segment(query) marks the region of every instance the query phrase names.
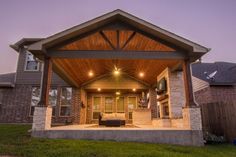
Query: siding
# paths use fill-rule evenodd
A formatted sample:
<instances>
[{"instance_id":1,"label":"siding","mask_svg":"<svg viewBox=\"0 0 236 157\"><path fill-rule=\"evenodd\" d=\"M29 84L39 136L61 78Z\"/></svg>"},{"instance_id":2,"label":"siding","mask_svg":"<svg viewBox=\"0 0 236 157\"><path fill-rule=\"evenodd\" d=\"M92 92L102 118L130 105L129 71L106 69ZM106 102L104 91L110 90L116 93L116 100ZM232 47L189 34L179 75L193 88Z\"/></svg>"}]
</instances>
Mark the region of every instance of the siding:
<instances>
[{"instance_id":1,"label":"siding","mask_svg":"<svg viewBox=\"0 0 236 157\"><path fill-rule=\"evenodd\" d=\"M16 84L34 85L39 85L41 82L41 70L37 71L24 71L25 66L26 52L23 50L21 50L19 54L18 61L16 76ZM55 85L68 85L65 81L60 78L57 74L53 73L52 76L52 84ZM41 69L41 64L40 67L39 69Z\"/></svg>"},{"instance_id":2,"label":"siding","mask_svg":"<svg viewBox=\"0 0 236 157\"><path fill-rule=\"evenodd\" d=\"M192 82L193 88L193 92L196 92L205 88L209 87L209 83L200 79L196 78L197 77L192 76Z\"/></svg>"}]
</instances>

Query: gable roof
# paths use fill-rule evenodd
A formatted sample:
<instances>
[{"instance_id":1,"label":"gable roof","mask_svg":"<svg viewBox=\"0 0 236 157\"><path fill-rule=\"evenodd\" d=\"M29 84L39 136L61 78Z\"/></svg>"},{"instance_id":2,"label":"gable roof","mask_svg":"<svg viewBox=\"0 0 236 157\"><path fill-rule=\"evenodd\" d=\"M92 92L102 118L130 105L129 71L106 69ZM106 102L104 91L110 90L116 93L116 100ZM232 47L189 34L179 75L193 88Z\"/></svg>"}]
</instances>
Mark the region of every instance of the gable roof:
<instances>
[{"instance_id":1,"label":"gable roof","mask_svg":"<svg viewBox=\"0 0 236 157\"><path fill-rule=\"evenodd\" d=\"M211 85L235 85L236 83L236 63L223 62L207 63L201 63L200 62L192 64L192 74L193 76L198 78L207 82ZM216 73L213 79L207 79L207 76L213 73L215 72L217 72Z\"/></svg>"},{"instance_id":2,"label":"gable roof","mask_svg":"<svg viewBox=\"0 0 236 157\"><path fill-rule=\"evenodd\" d=\"M16 73L8 73L6 74L0 74L0 87L14 87L15 79L15 77Z\"/></svg>"},{"instance_id":3,"label":"gable roof","mask_svg":"<svg viewBox=\"0 0 236 157\"><path fill-rule=\"evenodd\" d=\"M98 17L82 24L78 25L66 30L56 34L48 37L33 44L28 47L28 50L32 52L33 51L37 52L38 51L42 51L43 49L51 47L61 42L82 34L87 32L115 21L121 21L130 25L134 26L134 27L153 35L164 40L179 46L189 52L194 52L196 56L197 55L199 56L198 58L209 51L210 49L184 38L177 35L161 28L143 20L139 18L128 13L118 9L119 10L116 10Z\"/></svg>"}]
</instances>

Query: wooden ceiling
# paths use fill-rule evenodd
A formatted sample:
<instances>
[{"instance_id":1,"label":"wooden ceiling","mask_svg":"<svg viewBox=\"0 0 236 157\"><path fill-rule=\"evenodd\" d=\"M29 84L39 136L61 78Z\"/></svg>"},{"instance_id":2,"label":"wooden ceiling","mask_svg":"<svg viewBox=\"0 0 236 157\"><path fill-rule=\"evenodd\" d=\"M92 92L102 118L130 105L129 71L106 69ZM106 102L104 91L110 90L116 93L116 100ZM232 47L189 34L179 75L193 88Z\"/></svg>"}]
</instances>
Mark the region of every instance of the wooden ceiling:
<instances>
[{"instance_id":1,"label":"wooden ceiling","mask_svg":"<svg viewBox=\"0 0 236 157\"><path fill-rule=\"evenodd\" d=\"M79 38L69 43L67 43L59 47L57 50L113 50L134 51L152 51L171 52L176 50L166 45L159 41L155 40L152 39L140 33L136 32L132 30L102 30L100 31L99 31L82 38Z\"/></svg>"},{"instance_id":2,"label":"wooden ceiling","mask_svg":"<svg viewBox=\"0 0 236 157\"><path fill-rule=\"evenodd\" d=\"M106 74L112 73L116 67L121 70L121 72L146 83L152 85L156 83L157 77L166 67L173 67L181 61L176 59L164 60L159 60L151 59L147 60L143 59L138 59L134 60L130 59L106 59L64 58L52 58L56 70L59 75L66 80L70 80L76 86L80 86L85 83L89 81L102 76ZM86 51L119 51L123 53L130 51L137 51L148 52L152 51L164 53L171 53L177 50L165 44L161 41L152 38L145 35L141 32L130 29L104 29L104 28L91 33L78 37L72 39L64 43L61 43L60 46L53 48L55 50L59 53L62 51L85 51L82 53L86 53ZM91 70L94 74L94 77L89 77L88 74ZM144 73L144 77L141 78L139 75L140 71Z\"/></svg>"},{"instance_id":3,"label":"wooden ceiling","mask_svg":"<svg viewBox=\"0 0 236 157\"><path fill-rule=\"evenodd\" d=\"M180 63L180 60L124 60L102 59L65 59L53 58L53 63L55 67L58 67L55 69L60 69L60 71L59 76L61 73L61 77L66 76L74 82L76 83L76 86L79 86L86 82L94 79L100 76L102 76L106 74L112 74L116 66L121 72L121 76L123 72L123 74L127 74L139 80L147 83L150 85L152 85L156 83L157 77L166 67L172 68ZM95 74L92 78L87 74L91 71ZM140 71L144 73L144 77L141 78L139 75Z\"/></svg>"}]
</instances>

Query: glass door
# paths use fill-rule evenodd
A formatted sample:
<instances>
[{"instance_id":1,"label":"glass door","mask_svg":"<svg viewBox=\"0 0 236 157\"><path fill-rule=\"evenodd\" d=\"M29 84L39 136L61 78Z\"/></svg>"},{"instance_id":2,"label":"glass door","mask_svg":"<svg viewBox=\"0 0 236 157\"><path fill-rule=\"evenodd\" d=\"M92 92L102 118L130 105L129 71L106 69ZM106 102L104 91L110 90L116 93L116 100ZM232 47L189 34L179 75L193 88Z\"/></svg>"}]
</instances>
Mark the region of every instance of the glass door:
<instances>
[{"instance_id":1,"label":"glass door","mask_svg":"<svg viewBox=\"0 0 236 157\"><path fill-rule=\"evenodd\" d=\"M113 97L105 97L105 113L112 113L113 111L113 105L114 101L113 103Z\"/></svg>"},{"instance_id":2,"label":"glass door","mask_svg":"<svg viewBox=\"0 0 236 157\"><path fill-rule=\"evenodd\" d=\"M116 112L119 113L124 113L125 111L124 97L116 97Z\"/></svg>"},{"instance_id":3,"label":"glass door","mask_svg":"<svg viewBox=\"0 0 236 157\"><path fill-rule=\"evenodd\" d=\"M129 117L128 115L129 119L132 119L132 115L133 109L136 109L137 107L137 97L128 97L128 107Z\"/></svg>"},{"instance_id":4,"label":"glass door","mask_svg":"<svg viewBox=\"0 0 236 157\"><path fill-rule=\"evenodd\" d=\"M93 119L99 119L99 116L101 108L101 97L93 97L93 117L92 115Z\"/></svg>"}]
</instances>

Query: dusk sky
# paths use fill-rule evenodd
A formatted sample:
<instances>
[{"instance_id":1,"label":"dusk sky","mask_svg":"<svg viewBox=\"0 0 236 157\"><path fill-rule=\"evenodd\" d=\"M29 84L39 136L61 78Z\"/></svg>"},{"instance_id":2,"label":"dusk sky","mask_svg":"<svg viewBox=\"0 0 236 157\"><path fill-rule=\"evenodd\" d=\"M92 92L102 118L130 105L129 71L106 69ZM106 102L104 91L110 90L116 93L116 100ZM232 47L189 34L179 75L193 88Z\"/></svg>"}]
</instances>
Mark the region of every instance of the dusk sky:
<instances>
[{"instance_id":1,"label":"dusk sky","mask_svg":"<svg viewBox=\"0 0 236 157\"><path fill-rule=\"evenodd\" d=\"M82 23L101 15L116 9L120 9L174 33L212 49L208 54L203 57L203 62L210 62L221 61L236 62L236 52L235 48L236 44L236 0L92 0L20 0L0 0L0 73L16 72L17 58L17 53L8 46L13 44L24 37L46 37L71 27Z\"/></svg>"}]
</instances>

